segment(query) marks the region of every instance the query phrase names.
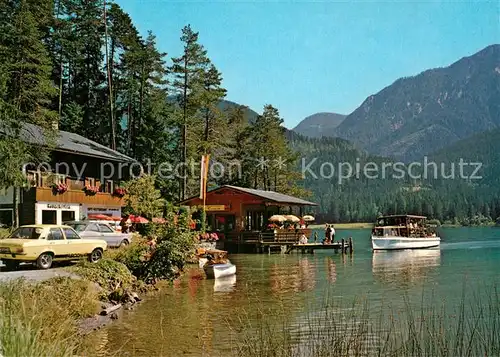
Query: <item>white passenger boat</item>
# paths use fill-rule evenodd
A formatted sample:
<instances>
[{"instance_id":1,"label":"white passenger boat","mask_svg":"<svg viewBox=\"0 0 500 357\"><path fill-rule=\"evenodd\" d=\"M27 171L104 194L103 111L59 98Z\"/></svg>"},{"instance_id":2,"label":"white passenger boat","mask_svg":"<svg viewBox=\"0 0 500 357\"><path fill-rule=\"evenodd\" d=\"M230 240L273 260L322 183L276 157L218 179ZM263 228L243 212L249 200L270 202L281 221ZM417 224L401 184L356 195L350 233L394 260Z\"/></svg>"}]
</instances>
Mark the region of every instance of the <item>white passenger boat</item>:
<instances>
[{"instance_id":1,"label":"white passenger boat","mask_svg":"<svg viewBox=\"0 0 500 357\"><path fill-rule=\"evenodd\" d=\"M408 215L395 215L379 217L375 226L372 231L371 241L373 250L391 250L414 249L419 249L437 247L440 245L440 238L433 232L431 232L425 223L426 217L422 216Z\"/></svg>"},{"instance_id":2,"label":"white passenger boat","mask_svg":"<svg viewBox=\"0 0 500 357\"><path fill-rule=\"evenodd\" d=\"M228 263L222 264L212 264L214 265L206 264L203 268L206 274L207 278L212 279L222 278L231 276L236 274L236 266L232 264L228 261Z\"/></svg>"}]
</instances>

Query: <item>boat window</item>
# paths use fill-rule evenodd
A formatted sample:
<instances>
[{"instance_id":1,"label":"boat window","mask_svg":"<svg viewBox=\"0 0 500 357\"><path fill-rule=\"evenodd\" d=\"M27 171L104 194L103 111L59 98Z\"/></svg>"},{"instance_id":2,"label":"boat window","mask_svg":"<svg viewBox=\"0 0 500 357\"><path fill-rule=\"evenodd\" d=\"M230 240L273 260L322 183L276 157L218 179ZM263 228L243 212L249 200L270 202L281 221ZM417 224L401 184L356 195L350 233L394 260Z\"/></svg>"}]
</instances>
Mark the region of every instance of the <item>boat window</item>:
<instances>
[{"instance_id":1,"label":"boat window","mask_svg":"<svg viewBox=\"0 0 500 357\"><path fill-rule=\"evenodd\" d=\"M31 227L20 227L13 232L10 237L12 238L25 239L39 239L40 236L43 231L41 228Z\"/></svg>"}]
</instances>

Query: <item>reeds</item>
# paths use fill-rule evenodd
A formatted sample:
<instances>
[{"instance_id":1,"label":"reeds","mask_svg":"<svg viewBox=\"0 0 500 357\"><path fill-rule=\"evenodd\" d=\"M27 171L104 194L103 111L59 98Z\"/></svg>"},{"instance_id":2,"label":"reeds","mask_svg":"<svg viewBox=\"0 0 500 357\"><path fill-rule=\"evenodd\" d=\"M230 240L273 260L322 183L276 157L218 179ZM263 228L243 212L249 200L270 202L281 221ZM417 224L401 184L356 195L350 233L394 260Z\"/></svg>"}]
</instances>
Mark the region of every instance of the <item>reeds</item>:
<instances>
[{"instance_id":1,"label":"reeds","mask_svg":"<svg viewBox=\"0 0 500 357\"><path fill-rule=\"evenodd\" d=\"M4 357L45 357L50 356L59 357L74 356L80 346L77 328L75 323L77 319L91 315L96 312L96 292L89 288L88 282L67 278L55 278L41 283L35 284L20 280L9 281L0 284L0 355Z\"/></svg>"},{"instance_id":2,"label":"reeds","mask_svg":"<svg viewBox=\"0 0 500 357\"><path fill-rule=\"evenodd\" d=\"M484 294L463 294L458 305L434 297L422 296L422 300L418 308L411 304L407 297L403 297L404 304L402 309L394 309L388 304L375 311L370 309L369 303L365 300L355 300L350 305L329 301L320 312L310 313L297 318L296 313L288 312L282 308L272 311L259 310L254 317L245 312L240 318L228 322L234 341L231 355L245 357L335 357L339 356L426 357L500 356L500 300L497 288L491 288Z\"/></svg>"}]
</instances>

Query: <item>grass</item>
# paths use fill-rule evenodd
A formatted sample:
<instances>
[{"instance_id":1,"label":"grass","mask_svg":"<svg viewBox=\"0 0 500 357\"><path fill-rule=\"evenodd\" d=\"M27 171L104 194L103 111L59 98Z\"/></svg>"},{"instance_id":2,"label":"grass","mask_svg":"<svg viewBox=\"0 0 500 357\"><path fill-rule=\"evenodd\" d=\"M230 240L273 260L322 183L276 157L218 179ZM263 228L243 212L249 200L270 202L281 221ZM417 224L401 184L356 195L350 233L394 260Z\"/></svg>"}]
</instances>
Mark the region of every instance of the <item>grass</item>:
<instances>
[{"instance_id":1,"label":"grass","mask_svg":"<svg viewBox=\"0 0 500 357\"><path fill-rule=\"evenodd\" d=\"M333 224L335 229L340 229L338 230L346 229L344 230L351 229L369 229L373 228L374 224L373 223L361 222L354 222L352 223L330 223L328 224ZM326 223L324 224L319 224L309 225L309 228L314 229L324 229Z\"/></svg>"},{"instance_id":2,"label":"grass","mask_svg":"<svg viewBox=\"0 0 500 357\"><path fill-rule=\"evenodd\" d=\"M319 314L309 314L300 318L298 322L283 310L277 311L258 311L256 317L245 314L228 322L233 341L232 357L297 357L301 356L322 357L359 356L400 357L431 357L500 356L500 299L497 289L491 289L486 299L467 299L464 294L459 305L451 306L436 299L424 300L419 308L412 307L407 299L402 311L394 312L390 307L379 311L372 311L366 301L356 301L350 305L329 303Z\"/></svg>"},{"instance_id":3,"label":"grass","mask_svg":"<svg viewBox=\"0 0 500 357\"><path fill-rule=\"evenodd\" d=\"M75 356L80 346L77 328L75 322L79 319L95 314L99 306L97 299L97 292L89 286L88 281L65 278L55 278L35 284L19 279L0 284L0 355L7 357L22 356L38 357L55 356L66 357Z\"/></svg>"}]
</instances>

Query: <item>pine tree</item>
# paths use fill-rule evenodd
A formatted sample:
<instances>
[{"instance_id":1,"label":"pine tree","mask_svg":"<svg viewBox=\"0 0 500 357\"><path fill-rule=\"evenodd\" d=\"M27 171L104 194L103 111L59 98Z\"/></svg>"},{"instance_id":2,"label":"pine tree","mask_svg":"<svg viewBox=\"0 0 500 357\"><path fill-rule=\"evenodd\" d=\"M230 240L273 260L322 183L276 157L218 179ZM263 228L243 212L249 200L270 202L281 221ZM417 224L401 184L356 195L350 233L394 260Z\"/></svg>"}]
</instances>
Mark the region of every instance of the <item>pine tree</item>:
<instances>
[{"instance_id":1,"label":"pine tree","mask_svg":"<svg viewBox=\"0 0 500 357\"><path fill-rule=\"evenodd\" d=\"M18 225L18 206L17 195L18 187L24 185L25 179L21 171L22 164L29 161L34 162L44 159L48 151L30 146L20 139L20 134L23 123L30 123L38 125L45 131L46 143L49 146L53 144L53 127L58 121L57 114L50 109L51 98L55 93L50 78L50 63L46 49L42 41L42 35L39 28L42 22L36 22L34 12L38 7L30 7L30 2L23 0L13 3L1 3L0 8L1 19L0 32L0 132L4 133L0 139L0 187L13 187L14 224Z\"/></svg>"},{"instance_id":2,"label":"pine tree","mask_svg":"<svg viewBox=\"0 0 500 357\"><path fill-rule=\"evenodd\" d=\"M188 190L188 177L185 165L188 161L188 128L201 108L199 101L199 92L203 85L202 79L205 69L209 62L204 47L198 43L198 33L193 31L190 25L186 25L182 30L181 40L184 45L184 50L182 56L172 59L173 63L171 70L173 76L172 89L175 94L181 121L179 124L181 134L180 147L180 162L183 163L180 182L180 200L186 198Z\"/></svg>"}]
</instances>

